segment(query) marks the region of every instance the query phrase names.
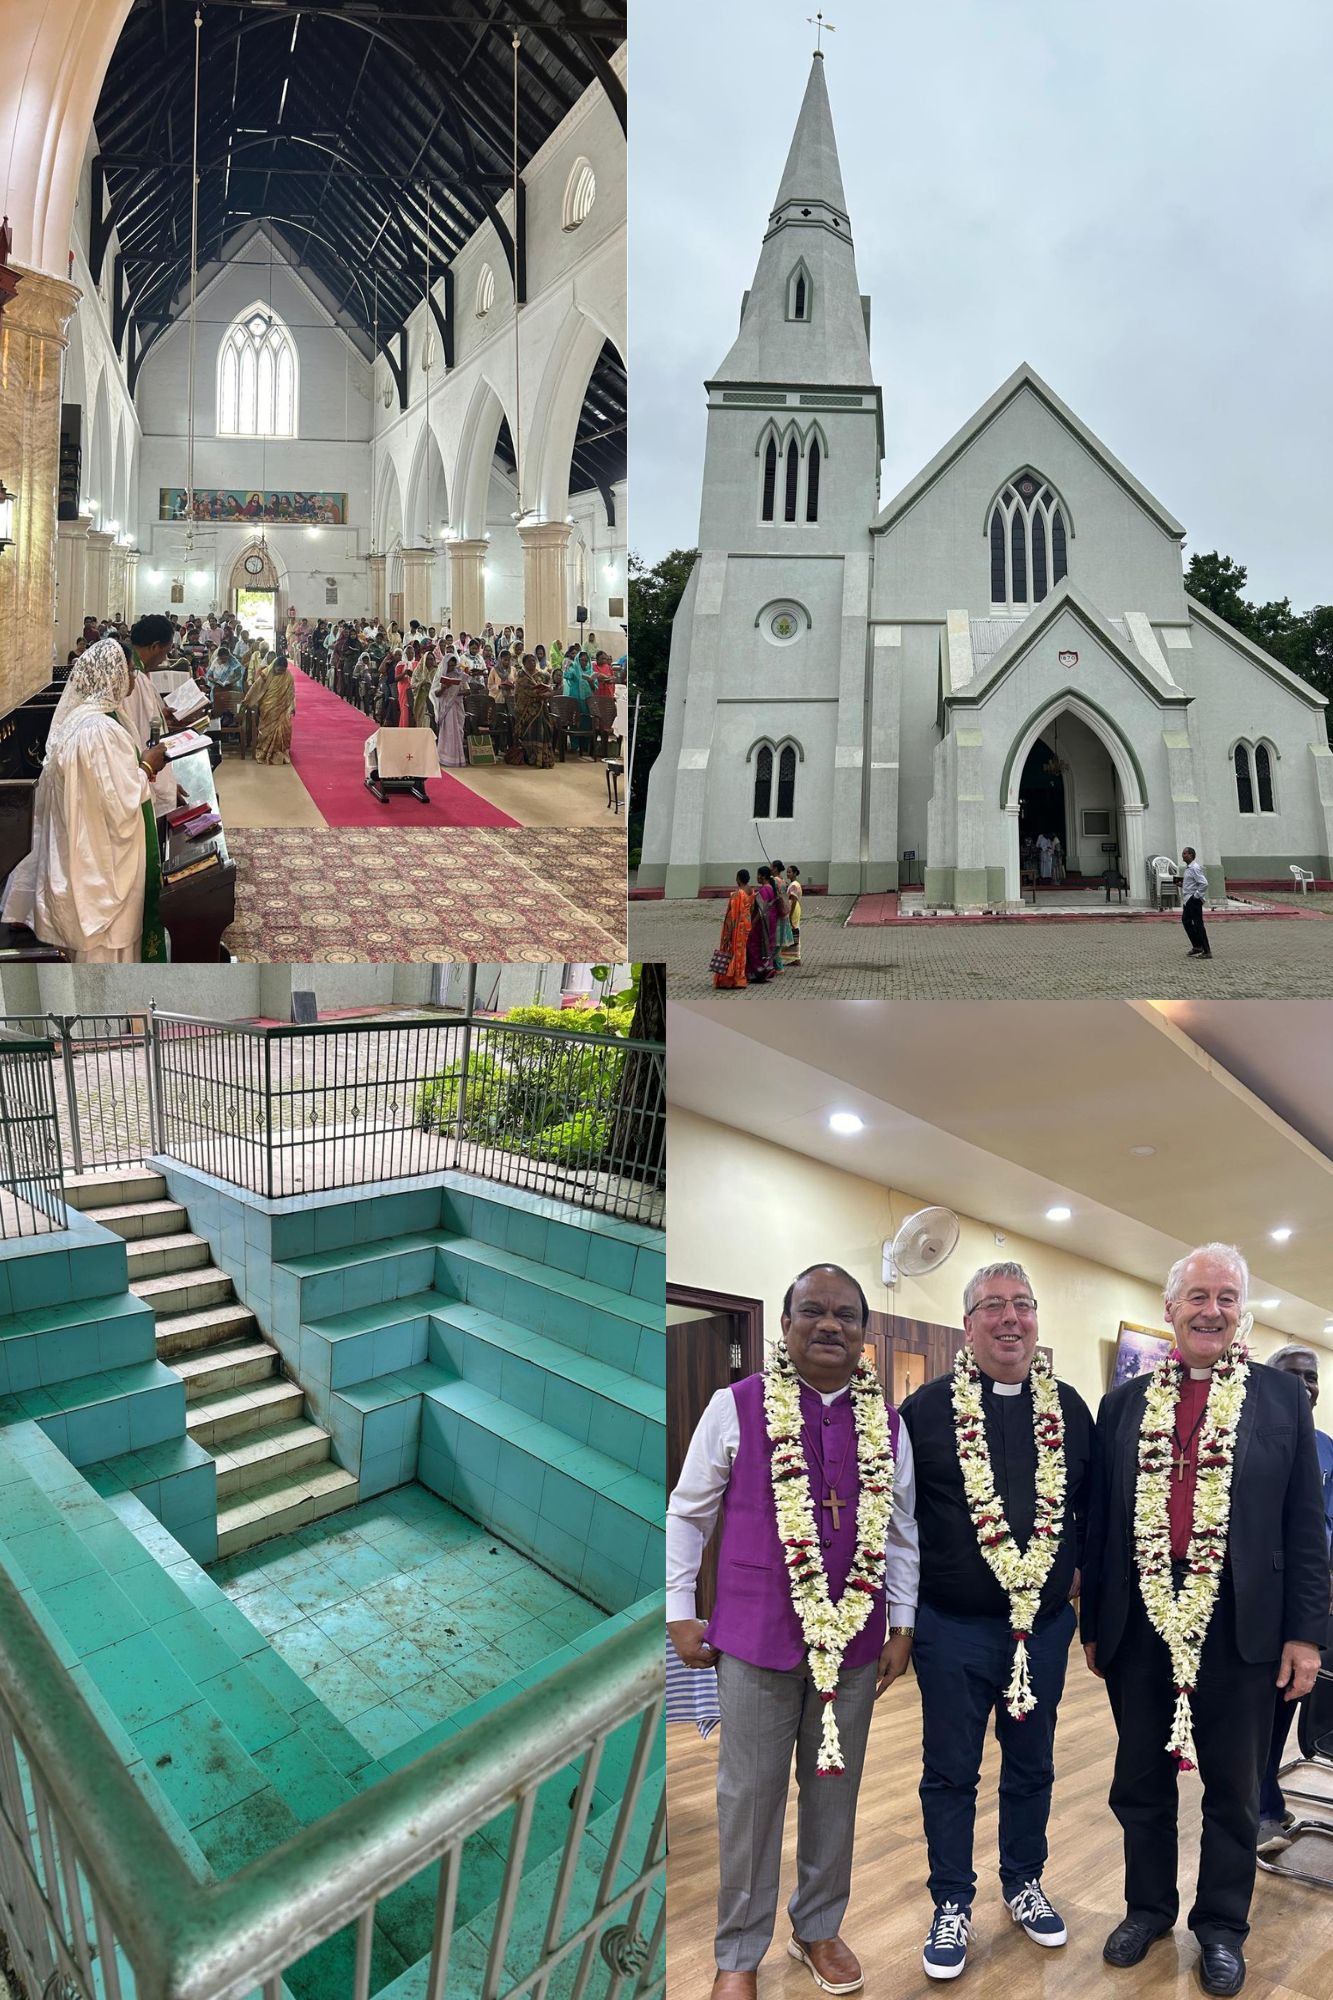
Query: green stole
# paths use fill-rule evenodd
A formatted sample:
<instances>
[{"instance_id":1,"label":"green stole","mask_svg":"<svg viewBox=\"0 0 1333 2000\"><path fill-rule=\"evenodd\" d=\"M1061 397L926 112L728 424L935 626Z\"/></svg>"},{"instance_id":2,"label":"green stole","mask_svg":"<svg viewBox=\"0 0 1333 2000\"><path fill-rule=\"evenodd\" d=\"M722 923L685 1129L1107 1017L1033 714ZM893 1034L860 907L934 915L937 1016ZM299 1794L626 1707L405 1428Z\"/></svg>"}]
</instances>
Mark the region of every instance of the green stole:
<instances>
[{"instance_id":1,"label":"green stole","mask_svg":"<svg viewBox=\"0 0 1333 2000\"><path fill-rule=\"evenodd\" d=\"M154 803L151 795L143 802L142 813L144 822L146 863L140 953L140 962L168 962L167 942L160 915L160 898L162 886L161 859ZM127 721L117 712L115 717L133 738L134 733Z\"/></svg>"}]
</instances>

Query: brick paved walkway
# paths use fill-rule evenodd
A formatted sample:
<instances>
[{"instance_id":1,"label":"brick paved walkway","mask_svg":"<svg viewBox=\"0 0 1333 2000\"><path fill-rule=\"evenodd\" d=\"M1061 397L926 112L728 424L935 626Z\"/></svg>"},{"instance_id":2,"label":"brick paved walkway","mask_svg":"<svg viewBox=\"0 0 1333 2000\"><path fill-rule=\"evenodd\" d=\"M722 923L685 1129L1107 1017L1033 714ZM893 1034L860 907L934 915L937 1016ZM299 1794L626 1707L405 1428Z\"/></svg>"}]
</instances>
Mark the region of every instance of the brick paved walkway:
<instances>
[{"instance_id":1,"label":"brick paved walkway","mask_svg":"<svg viewBox=\"0 0 1333 2000\"><path fill-rule=\"evenodd\" d=\"M1330 912L1323 920L1243 919L1217 923L1210 932L1215 956L1208 962L1192 960L1179 923L1105 923L933 925L846 929L853 897L806 898L802 936L803 965L744 995L718 997L739 1006L803 998L1262 998L1333 997L1333 896L1306 897L1306 906ZM718 941L724 906L716 901L631 903L630 943L633 959L665 961L671 997L690 998L714 992L707 962Z\"/></svg>"}]
</instances>

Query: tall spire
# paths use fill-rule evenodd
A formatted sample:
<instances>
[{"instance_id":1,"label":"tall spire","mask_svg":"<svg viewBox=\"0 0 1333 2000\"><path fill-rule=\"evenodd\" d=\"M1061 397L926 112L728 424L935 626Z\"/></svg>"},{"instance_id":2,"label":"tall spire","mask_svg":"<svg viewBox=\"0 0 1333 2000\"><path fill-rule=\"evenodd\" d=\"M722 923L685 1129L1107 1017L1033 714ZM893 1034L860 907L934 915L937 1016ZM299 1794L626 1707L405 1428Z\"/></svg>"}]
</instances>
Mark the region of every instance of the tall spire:
<instances>
[{"instance_id":1,"label":"tall spire","mask_svg":"<svg viewBox=\"0 0 1333 2000\"><path fill-rule=\"evenodd\" d=\"M822 54L813 57L806 89L751 288L743 305L740 334L714 379L718 381L868 386L872 383L865 308L859 292L852 241Z\"/></svg>"}]
</instances>

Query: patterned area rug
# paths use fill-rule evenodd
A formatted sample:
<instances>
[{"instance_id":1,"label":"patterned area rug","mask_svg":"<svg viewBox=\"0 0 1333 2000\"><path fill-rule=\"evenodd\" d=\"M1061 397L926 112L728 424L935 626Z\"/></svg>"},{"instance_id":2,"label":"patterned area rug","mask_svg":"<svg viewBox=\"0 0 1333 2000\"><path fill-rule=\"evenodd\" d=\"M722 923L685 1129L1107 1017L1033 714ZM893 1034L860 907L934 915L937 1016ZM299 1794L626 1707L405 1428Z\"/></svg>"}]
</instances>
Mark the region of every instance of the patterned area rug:
<instances>
[{"instance_id":1,"label":"patterned area rug","mask_svg":"<svg viewBox=\"0 0 1333 2000\"><path fill-rule=\"evenodd\" d=\"M627 958L624 827L604 833L598 829L439 830L395 829L391 836L373 829L285 830L236 829L227 836L237 867L237 918L223 940L235 959L246 962L334 963L461 960L622 962Z\"/></svg>"}]
</instances>

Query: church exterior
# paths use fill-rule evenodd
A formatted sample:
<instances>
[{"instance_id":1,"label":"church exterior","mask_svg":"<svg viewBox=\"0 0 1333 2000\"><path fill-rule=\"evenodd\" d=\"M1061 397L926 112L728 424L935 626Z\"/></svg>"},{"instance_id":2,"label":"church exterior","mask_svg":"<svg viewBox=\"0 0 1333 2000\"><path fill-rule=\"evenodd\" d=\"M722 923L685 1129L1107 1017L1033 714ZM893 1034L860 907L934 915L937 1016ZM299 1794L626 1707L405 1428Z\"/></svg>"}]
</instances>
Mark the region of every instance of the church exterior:
<instances>
[{"instance_id":1,"label":"church exterior","mask_svg":"<svg viewBox=\"0 0 1333 2000\"><path fill-rule=\"evenodd\" d=\"M1021 851L1042 831L1059 837L1069 872L1095 878L1114 865L1137 900L1147 897L1151 857L1195 847L1219 896L1226 878L1288 878L1292 862L1327 877L1333 848L1333 769L1323 696L1184 592L1181 525L1033 371L1022 365L910 483L877 513L884 415L869 356L869 300L861 297L822 61L817 56L735 343L710 384L699 555L674 624L662 749L651 775L640 884L687 897L770 854L799 864L804 881L844 894L922 884L928 906L973 911L1019 901Z\"/></svg>"}]
</instances>

